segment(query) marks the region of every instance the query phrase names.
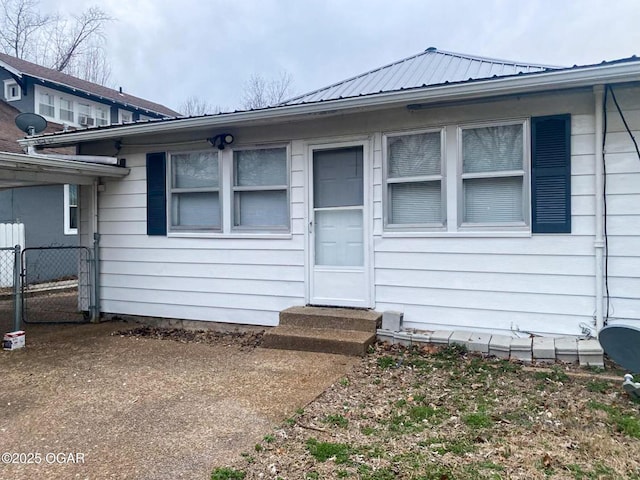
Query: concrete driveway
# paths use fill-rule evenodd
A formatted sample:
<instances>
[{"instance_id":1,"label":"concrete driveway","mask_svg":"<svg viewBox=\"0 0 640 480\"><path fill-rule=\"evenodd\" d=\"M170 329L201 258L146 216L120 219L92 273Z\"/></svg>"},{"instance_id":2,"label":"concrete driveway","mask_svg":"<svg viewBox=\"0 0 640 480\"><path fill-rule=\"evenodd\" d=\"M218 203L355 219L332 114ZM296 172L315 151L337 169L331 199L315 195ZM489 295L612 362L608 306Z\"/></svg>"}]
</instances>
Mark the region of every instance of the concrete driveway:
<instances>
[{"instance_id":1,"label":"concrete driveway","mask_svg":"<svg viewBox=\"0 0 640 480\"><path fill-rule=\"evenodd\" d=\"M27 329L27 349L11 352L0 351L0 455L0 479L160 479L167 478L208 479L213 467L224 465L244 452L248 452L285 419L307 404L348 371L357 359L335 355L247 348L220 343L212 345L109 335L114 331L127 328L128 324L107 323L98 325L36 326Z\"/></svg>"}]
</instances>

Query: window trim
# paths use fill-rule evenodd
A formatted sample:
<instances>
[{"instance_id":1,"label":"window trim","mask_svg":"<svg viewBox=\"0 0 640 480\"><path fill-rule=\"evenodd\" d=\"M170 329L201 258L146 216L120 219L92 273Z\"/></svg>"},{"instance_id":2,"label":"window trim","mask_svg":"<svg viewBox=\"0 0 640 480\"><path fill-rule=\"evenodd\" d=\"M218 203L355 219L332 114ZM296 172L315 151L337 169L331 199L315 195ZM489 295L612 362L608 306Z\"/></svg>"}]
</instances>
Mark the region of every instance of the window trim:
<instances>
[{"instance_id":1,"label":"window trim","mask_svg":"<svg viewBox=\"0 0 640 480\"><path fill-rule=\"evenodd\" d=\"M6 79L8 80L4 80L4 97L7 102L21 100L22 96L21 89L19 85L15 80L11 79ZM17 91L17 95L13 96L9 94L11 87L16 87Z\"/></svg>"},{"instance_id":2,"label":"window trim","mask_svg":"<svg viewBox=\"0 0 640 480\"><path fill-rule=\"evenodd\" d=\"M119 108L118 111L118 123L122 123L129 122L127 123L133 122L133 112L128 110ZM128 121L123 119L124 114L126 114L130 117Z\"/></svg>"},{"instance_id":3,"label":"window trim","mask_svg":"<svg viewBox=\"0 0 640 480\"><path fill-rule=\"evenodd\" d=\"M403 232L418 231L431 232L446 231L447 225L447 192L446 159L446 135L444 126L432 128L415 130L398 131L383 133L382 138L382 186L383 208L383 230L389 232ZM388 139L395 137L425 134L426 133L440 133L440 148L441 152L440 175L426 175L396 178L389 178L388 170L389 164ZM441 198L442 222L438 223L410 224L390 223L391 209L391 196L389 186L393 184L436 181L440 180L441 192Z\"/></svg>"},{"instance_id":4,"label":"window trim","mask_svg":"<svg viewBox=\"0 0 640 480\"><path fill-rule=\"evenodd\" d=\"M211 149L202 149L198 150L174 151L167 152L166 186L167 196L167 219L167 234L172 233L220 233L223 231L224 219L224 202L222 172L222 156L219 151ZM208 227L176 226L172 225L172 195L175 193L196 193L199 192L218 192L220 226L216 227ZM177 155L194 154L211 153L217 158L218 164L218 187L176 188L172 188L174 175L173 168L173 156Z\"/></svg>"},{"instance_id":5,"label":"window trim","mask_svg":"<svg viewBox=\"0 0 640 480\"><path fill-rule=\"evenodd\" d=\"M258 233L256 232L279 234L291 232L291 153L289 144L273 144L271 145L247 146L240 146L230 149L230 208L228 212L229 216L231 233ZM286 184L282 185L271 185L239 186L235 185L236 181L236 172L235 151L242 151L279 149L281 148L285 150L285 162ZM235 192L252 191L256 192L269 191L285 191L286 195L286 212L287 224L279 226L268 225L258 226L249 226L235 225L235 219L236 213L239 209L236 199Z\"/></svg>"},{"instance_id":6,"label":"window trim","mask_svg":"<svg viewBox=\"0 0 640 480\"><path fill-rule=\"evenodd\" d=\"M76 206L76 215L80 214L79 213L79 186L76 186L77 190L77 204L75 205L71 205L70 200L70 184L64 184L63 205L64 231L64 235L78 235L78 227L74 228L71 227L71 220L70 209L72 206ZM76 216L78 224L80 219Z\"/></svg>"},{"instance_id":7,"label":"window trim","mask_svg":"<svg viewBox=\"0 0 640 480\"><path fill-rule=\"evenodd\" d=\"M530 231L531 225L531 205L530 166L531 162L530 135L530 122L528 118L514 118L501 120L458 124L457 129L457 179L456 183L457 193L456 197L457 203L458 223L457 227L459 232L482 231ZM505 126L521 124L523 135L523 164L521 170L517 170L486 172L463 173L464 162L463 155L463 130L478 128ZM464 222L464 180L478 178L510 178L522 176L522 206L523 222L488 222L478 223Z\"/></svg>"}]
</instances>

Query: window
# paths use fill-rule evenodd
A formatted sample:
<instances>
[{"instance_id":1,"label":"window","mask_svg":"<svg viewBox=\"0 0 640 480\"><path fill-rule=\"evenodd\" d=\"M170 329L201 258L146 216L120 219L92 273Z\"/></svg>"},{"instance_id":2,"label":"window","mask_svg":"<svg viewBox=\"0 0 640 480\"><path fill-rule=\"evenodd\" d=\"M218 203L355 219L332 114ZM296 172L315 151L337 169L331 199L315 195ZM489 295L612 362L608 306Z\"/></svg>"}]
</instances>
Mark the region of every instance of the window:
<instances>
[{"instance_id":1,"label":"window","mask_svg":"<svg viewBox=\"0 0 640 480\"><path fill-rule=\"evenodd\" d=\"M64 235L76 235L78 232L78 185L64 185Z\"/></svg>"},{"instance_id":2,"label":"window","mask_svg":"<svg viewBox=\"0 0 640 480\"><path fill-rule=\"evenodd\" d=\"M388 226L415 227L419 226L440 227L444 224L444 209L442 164L441 131L401 135L387 136L386 186L387 190L387 202L386 221Z\"/></svg>"},{"instance_id":3,"label":"window","mask_svg":"<svg viewBox=\"0 0 640 480\"><path fill-rule=\"evenodd\" d=\"M287 157L286 148L269 148L267 149L235 150L233 154L233 226L237 228L258 229L289 229Z\"/></svg>"},{"instance_id":4,"label":"window","mask_svg":"<svg viewBox=\"0 0 640 480\"><path fill-rule=\"evenodd\" d=\"M51 117L55 118L55 112L54 95L47 93L40 93L39 109L39 113L44 116Z\"/></svg>"},{"instance_id":5,"label":"window","mask_svg":"<svg viewBox=\"0 0 640 480\"><path fill-rule=\"evenodd\" d=\"M96 124L99 126L107 125L108 123L108 113L107 109L99 107L95 107L96 120Z\"/></svg>"},{"instance_id":6,"label":"window","mask_svg":"<svg viewBox=\"0 0 640 480\"><path fill-rule=\"evenodd\" d=\"M62 97L60 99L60 119L64 121L70 122L74 122L74 116L73 101Z\"/></svg>"},{"instance_id":7,"label":"window","mask_svg":"<svg viewBox=\"0 0 640 480\"><path fill-rule=\"evenodd\" d=\"M7 101L11 101L20 100L21 96L21 90L18 84L13 80L5 80L4 83L5 89L4 96Z\"/></svg>"},{"instance_id":8,"label":"window","mask_svg":"<svg viewBox=\"0 0 640 480\"><path fill-rule=\"evenodd\" d=\"M77 123L83 126L91 126L94 124L94 120L91 115L91 105L88 104L78 103L78 121Z\"/></svg>"},{"instance_id":9,"label":"window","mask_svg":"<svg viewBox=\"0 0 640 480\"><path fill-rule=\"evenodd\" d=\"M119 123L123 123L132 122L133 120L132 112L127 111L125 110L119 109L118 113L119 117Z\"/></svg>"},{"instance_id":10,"label":"window","mask_svg":"<svg viewBox=\"0 0 640 480\"><path fill-rule=\"evenodd\" d=\"M172 154L170 158L170 223L170 227L172 231L189 230L221 230L221 212L218 152L212 151Z\"/></svg>"},{"instance_id":11,"label":"window","mask_svg":"<svg viewBox=\"0 0 640 480\"><path fill-rule=\"evenodd\" d=\"M528 221L528 204L524 132L524 123L514 124L461 128L461 146L462 168L461 174L462 202L461 224L482 225L525 225Z\"/></svg>"}]
</instances>

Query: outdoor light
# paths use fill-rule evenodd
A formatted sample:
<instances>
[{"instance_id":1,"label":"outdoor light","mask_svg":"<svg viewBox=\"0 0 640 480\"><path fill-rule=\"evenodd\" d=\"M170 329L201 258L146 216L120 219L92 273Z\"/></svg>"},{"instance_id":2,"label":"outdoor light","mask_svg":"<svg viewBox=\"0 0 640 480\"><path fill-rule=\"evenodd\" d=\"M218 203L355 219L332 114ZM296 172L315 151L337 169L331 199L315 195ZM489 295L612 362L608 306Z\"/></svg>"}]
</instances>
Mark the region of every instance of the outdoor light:
<instances>
[{"instance_id":1,"label":"outdoor light","mask_svg":"<svg viewBox=\"0 0 640 480\"><path fill-rule=\"evenodd\" d=\"M225 133L227 134L220 134L215 136L208 139L212 146L216 147L220 150L224 149L226 145L232 144L234 140L234 136L231 134Z\"/></svg>"}]
</instances>

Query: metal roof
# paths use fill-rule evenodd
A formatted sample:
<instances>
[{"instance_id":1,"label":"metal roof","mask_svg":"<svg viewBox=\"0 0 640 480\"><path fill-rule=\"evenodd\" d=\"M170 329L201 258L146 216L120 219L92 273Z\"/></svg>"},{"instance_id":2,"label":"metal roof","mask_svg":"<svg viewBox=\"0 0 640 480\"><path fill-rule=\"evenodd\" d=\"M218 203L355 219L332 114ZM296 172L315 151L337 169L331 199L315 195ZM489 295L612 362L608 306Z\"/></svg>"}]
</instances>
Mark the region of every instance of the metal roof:
<instances>
[{"instance_id":1,"label":"metal roof","mask_svg":"<svg viewBox=\"0 0 640 480\"><path fill-rule=\"evenodd\" d=\"M12 56L4 53L0 53L0 68L4 68L19 76L26 75L34 78L81 91L87 94L121 104L148 111L167 117L174 117L181 114L163 105L125 93L91 82L21 59Z\"/></svg>"},{"instance_id":2,"label":"metal roof","mask_svg":"<svg viewBox=\"0 0 640 480\"><path fill-rule=\"evenodd\" d=\"M353 97L400 90L473 80L494 78L552 70L563 68L546 65L532 64L474 56L437 50L434 46L420 53L323 88L287 100L278 105L291 105Z\"/></svg>"}]
</instances>

